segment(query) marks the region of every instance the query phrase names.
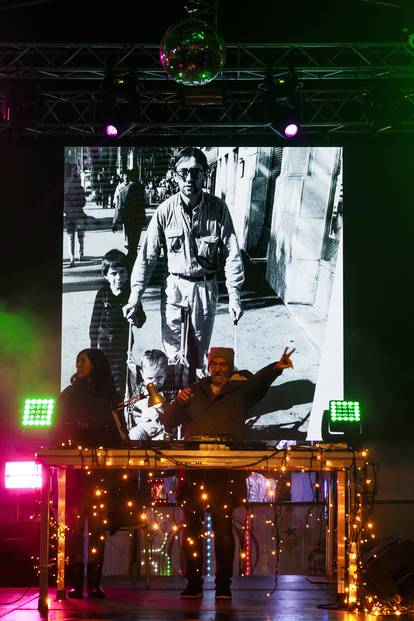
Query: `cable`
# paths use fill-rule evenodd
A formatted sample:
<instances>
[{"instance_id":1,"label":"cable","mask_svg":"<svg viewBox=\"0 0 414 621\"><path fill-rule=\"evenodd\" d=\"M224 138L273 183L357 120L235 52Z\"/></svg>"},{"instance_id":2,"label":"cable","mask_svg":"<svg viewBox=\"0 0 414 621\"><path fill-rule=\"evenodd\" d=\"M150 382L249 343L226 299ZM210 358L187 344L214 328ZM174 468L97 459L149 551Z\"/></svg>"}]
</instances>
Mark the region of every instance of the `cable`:
<instances>
[{"instance_id":1,"label":"cable","mask_svg":"<svg viewBox=\"0 0 414 621\"><path fill-rule=\"evenodd\" d=\"M26 587L26 588L22 595L21 595L15 600L13 600L9 602L0 602L0 605L3 606L12 605L22 600L31 588L35 588L33 587ZM10 610L5 612L5 613L0 615L0 619L5 617L11 614L16 610L19 608L17 607L10 611ZM25 603L27 603L33 601L38 598L38 593L35 593L37 594L30 599Z\"/></svg>"}]
</instances>

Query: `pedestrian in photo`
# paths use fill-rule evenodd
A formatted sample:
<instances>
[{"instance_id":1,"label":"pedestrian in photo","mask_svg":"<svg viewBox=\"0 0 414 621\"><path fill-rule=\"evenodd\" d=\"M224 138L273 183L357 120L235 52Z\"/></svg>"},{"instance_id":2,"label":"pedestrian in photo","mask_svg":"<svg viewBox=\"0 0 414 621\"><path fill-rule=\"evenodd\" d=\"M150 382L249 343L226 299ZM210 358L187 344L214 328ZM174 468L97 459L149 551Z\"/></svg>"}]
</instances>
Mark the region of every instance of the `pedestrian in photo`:
<instances>
[{"instance_id":1,"label":"pedestrian in photo","mask_svg":"<svg viewBox=\"0 0 414 621\"><path fill-rule=\"evenodd\" d=\"M189 316L189 354L192 371L189 377L195 379L196 369L204 371L216 313L218 294L217 276L220 268L224 267L225 281L229 297L229 314L236 323L242 315L240 291L244 281L243 265L230 213L224 201L202 190L208 170L206 155L198 148L187 147L180 151L175 160L175 176L179 191L160 204L152 218L131 275L131 297L124 310L126 317L132 321L138 310L142 314L142 298L162 250L167 258L168 274L161 293L161 316L163 348L171 364L181 363L183 355L181 348L182 312L186 311Z\"/></svg>"},{"instance_id":2,"label":"pedestrian in photo","mask_svg":"<svg viewBox=\"0 0 414 621\"><path fill-rule=\"evenodd\" d=\"M123 183L117 188L116 197L115 212L112 225L112 232L117 232L120 226L123 225L125 238L125 245L127 249L129 263L131 267L136 259L141 232L146 222L146 216L145 209L146 205L145 190L144 186L139 180L137 171L131 170L123 174Z\"/></svg>"},{"instance_id":3,"label":"pedestrian in photo","mask_svg":"<svg viewBox=\"0 0 414 621\"><path fill-rule=\"evenodd\" d=\"M80 176L77 167L71 167L65 179L64 188L64 210L66 231L68 236L68 245L69 267L73 267L75 263L75 238L77 235L79 251L79 259L81 262L84 258L84 247L85 229L87 218L84 209L86 202L85 192L82 186Z\"/></svg>"}]
</instances>

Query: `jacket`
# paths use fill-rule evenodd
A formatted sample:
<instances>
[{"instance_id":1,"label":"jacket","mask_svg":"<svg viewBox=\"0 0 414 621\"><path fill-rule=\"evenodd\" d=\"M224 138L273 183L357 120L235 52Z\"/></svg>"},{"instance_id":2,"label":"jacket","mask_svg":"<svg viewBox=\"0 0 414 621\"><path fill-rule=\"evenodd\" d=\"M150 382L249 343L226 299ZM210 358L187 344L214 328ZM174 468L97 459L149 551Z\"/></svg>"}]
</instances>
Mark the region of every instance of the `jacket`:
<instances>
[{"instance_id":1,"label":"jacket","mask_svg":"<svg viewBox=\"0 0 414 621\"><path fill-rule=\"evenodd\" d=\"M129 325L127 320L123 316L122 308L128 301L130 290L129 283L126 283L117 297L113 294L108 283L106 283L97 292L92 313L89 331L91 348L120 347L126 351L128 340Z\"/></svg>"},{"instance_id":2,"label":"jacket","mask_svg":"<svg viewBox=\"0 0 414 621\"><path fill-rule=\"evenodd\" d=\"M187 402L181 403L177 400L173 402L162 417L162 421L167 428L175 427L181 424L183 429L183 435L185 439L195 436L230 436L234 440L245 440L245 421L249 416L249 409L264 396L272 383L283 372L272 363L262 369L245 381L229 381L213 399L210 388L210 378L204 378L191 386L192 396Z\"/></svg>"},{"instance_id":3,"label":"jacket","mask_svg":"<svg viewBox=\"0 0 414 621\"><path fill-rule=\"evenodd\" d=\"M121 441L112 412L113 407L121 401L120 396L114 389L107 393L100 393L85 379L76 379L74 383L64 389L59 398L56 424L51 435L51 441L55 443L71 440L72 444L79 444L90 447L103 446L109 447L119 445ZM123 416L118 417L122 423Z\"/></svg>"},{"instance_id":4,"label":"jacket","mask_svg":"<svg viewBox=\"0 0 414 621\"><path fill-rule=\"evenodd\" d=\"M144 186L137 182L130 182L126 185L121 185L117 193L116 198L115 212L113 220L113 224L135 225L141 228L145 225L146 220L145 207L146 202Z\"/></svg>"}]
</instances>

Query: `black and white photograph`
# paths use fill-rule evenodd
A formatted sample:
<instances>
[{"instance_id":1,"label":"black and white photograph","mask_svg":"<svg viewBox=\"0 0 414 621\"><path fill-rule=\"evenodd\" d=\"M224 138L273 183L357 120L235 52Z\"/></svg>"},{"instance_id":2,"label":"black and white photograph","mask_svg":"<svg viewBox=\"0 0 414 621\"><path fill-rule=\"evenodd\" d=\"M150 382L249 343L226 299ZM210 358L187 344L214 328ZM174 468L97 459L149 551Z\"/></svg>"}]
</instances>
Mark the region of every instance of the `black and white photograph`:
<instances>
[{"instance_id":1,"label":"black and white photograph","mask_svg":"<svg viewBox=\"0 0 414 621\"><path fill-rule=\"evenodd\" d=\"M70 380L77 351L90 347L103 349L110 362L117 389L124 399L133 403L125 408L131 440L170 439L147 400L146 385L152 383L168 402L182 389L208 374L207 356L211 347L234 349L235 379L245 381L256 372L280 358L286 348L295 350L292 356L293 368L279 377L249 413L244 432L245 439L269 441L321 439L322 414L331 399L343 399L342 274L342 149L338 147L173 147L81 146L65 148L64 195L62 334L62 388ZM195 201L185 201L188 195L197 196Z\"/></svg>"}]
</instances>

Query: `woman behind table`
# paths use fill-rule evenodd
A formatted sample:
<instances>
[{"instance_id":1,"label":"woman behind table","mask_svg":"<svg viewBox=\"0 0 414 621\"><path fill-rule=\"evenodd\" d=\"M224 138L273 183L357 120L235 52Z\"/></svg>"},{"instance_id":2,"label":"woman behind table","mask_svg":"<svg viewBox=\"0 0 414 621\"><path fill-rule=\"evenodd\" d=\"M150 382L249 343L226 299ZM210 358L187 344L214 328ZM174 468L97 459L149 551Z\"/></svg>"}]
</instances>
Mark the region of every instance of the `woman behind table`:
<instances>
[{"instance_id":1,"label":"woman behind table","mask_svg":"<svg viewBox=\"0 0 414 621\"><path fill-rule=\"evenodd\" d=\"M80 446L93 448L99 446L109 447L119 445L120 436L111 410L122 400L116 390L108 361L101 350L93 349L86 349L79 352L76 361L76 372L71 379L71 385L64 389L60 396L57 425L53 435L56 443L74 447ZM68 469L66 501L67 511L67 547L69 559L69 583L72 587L68 594L70 598L81 599L83 595L84 567L84 531L86 518L89 536L88 543L87 588L89 597L102 599L106 595L100 587L106 532L109 528L108 519L108 509L117 484L116 477L120 478L120 473L116 471L82 470Z\"/></svg>"}]
</instances>

